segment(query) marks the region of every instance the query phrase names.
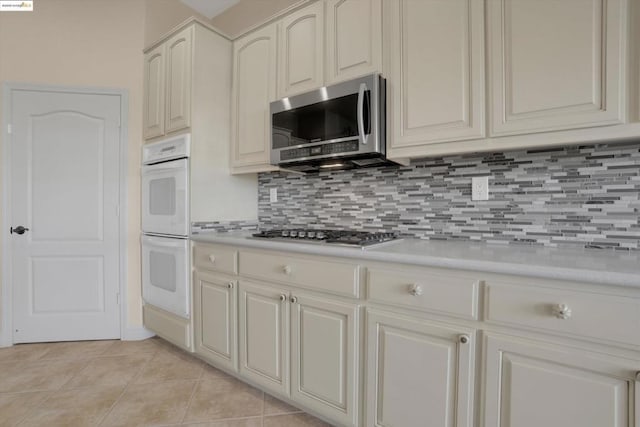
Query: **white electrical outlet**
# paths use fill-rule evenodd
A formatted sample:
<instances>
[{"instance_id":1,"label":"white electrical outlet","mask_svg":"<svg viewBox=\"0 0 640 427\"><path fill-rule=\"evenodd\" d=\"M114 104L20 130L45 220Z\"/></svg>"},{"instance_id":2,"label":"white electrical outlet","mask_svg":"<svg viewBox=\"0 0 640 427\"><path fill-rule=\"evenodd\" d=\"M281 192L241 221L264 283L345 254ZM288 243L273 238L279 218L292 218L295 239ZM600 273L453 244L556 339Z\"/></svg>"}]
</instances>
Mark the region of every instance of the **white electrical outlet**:
<instances>
[{"instance_id":1,"label":"white electrical outlet","mask_svg":"<svg viewBox=\"0 0 640 427\"><path fill-rule=\"evenodd\" d=\"M489 191L488 182L489 176L483 176L479 177L472 177L472 201L484 201L489 200Z\"/></svg>"},{"instance_id":2,"label":"white electrical outlet","mask_svg":"<svg viewBox=\"0 0 640 427\"><path fill-rule=\"evenodd\" d=\"M270 191L270 202L273 203L277 202L278 200L278 193L277 188L271 188Z\"/></svg>"}]
</instances>

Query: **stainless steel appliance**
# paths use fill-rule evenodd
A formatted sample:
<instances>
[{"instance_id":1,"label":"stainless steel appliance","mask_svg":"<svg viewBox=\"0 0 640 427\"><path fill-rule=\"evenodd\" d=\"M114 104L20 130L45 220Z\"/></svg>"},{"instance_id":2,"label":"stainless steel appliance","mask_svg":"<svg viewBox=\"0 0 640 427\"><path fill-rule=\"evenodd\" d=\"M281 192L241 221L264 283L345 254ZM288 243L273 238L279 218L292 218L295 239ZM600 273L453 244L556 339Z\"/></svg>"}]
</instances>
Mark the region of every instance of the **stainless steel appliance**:
<instances>
[{"instance_id":1,"label":"stainless steel appliance","mask_svg":"<svg viewBox=\"0 0 640 427\"><path fill-rule=\"evenodd\" d=\"M253 238L310 243L333 244L350 246L355 247L365 247L396 240L398 238L397 234L389 232L369 232L348 230L314 229L271 229L252 234Z\"/></svg>"},{"instance_id":2,"label":"stainless steel appliance","mask_svg":"<svg viewBox=\"0 0 640 427\"><path fill-rule=\"evenodd\" d=\"M271 163L283 168L300 172L312 172L321 170L344 169L395 164L386 159L386 80L377 74L373 74L356 79L276 101L270 104L271 120Z\"/></svg>"},{"instance_id":3,"label":"stainless steel appliance","mask_svg":"<svg viewBox=\"0 0 640 427\"><path fill-rule=\"evenodd\" d=\"M189 230L189 170L190 134L182 134L143 146L142 187L142 235L141 239L142 255L142 293L144 302L160 308L186 319L190 318L190 256L188 236Z\"/></svg>"}]
</instances>

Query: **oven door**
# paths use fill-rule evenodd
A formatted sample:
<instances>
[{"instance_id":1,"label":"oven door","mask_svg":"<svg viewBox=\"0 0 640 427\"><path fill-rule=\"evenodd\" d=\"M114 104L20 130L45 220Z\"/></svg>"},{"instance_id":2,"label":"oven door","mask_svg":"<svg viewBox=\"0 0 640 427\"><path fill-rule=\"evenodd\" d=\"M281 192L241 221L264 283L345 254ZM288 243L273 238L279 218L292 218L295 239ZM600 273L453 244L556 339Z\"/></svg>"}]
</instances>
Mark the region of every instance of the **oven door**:
<instances>
[{"instance_id":1,"label":"oven door","mask_svg":"<svg viewBox=\"0 0 640 427\"><path fill-rule=\"evenodd\" d=\"M142 167L142 232L147 233L187 236L189 231L189 207L188 198L189 192L188 159L181 159Z\"/></svg>"},{"instance_id":2,"label":"oven door","mask_svg":"<svg viewBox=\"0 0 640 427\"><path fill-rule=\"evenodd\" d=\"M190 267L189 246L189 239L142 235L142 290L143 300L147 303L188 319L190 315L190 280L189 271Z\"/></svg>"}]
</instances>

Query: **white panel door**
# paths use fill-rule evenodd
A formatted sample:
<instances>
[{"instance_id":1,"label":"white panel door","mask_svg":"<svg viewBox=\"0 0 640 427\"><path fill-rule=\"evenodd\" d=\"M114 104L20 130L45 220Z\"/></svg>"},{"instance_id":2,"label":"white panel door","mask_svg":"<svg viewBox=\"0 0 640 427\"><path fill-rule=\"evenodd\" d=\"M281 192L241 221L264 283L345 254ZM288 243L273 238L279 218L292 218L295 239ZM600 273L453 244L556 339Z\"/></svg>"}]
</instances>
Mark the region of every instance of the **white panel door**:
<instances>
[{"instance_id":1,"label":"white panel door","mask_svg":"<svg viewBox=\"0 0 640 427\"><path fill-rule=\"evenodd\" d=\"M385 52L390 52L384 66L388 77L388 97L390 101L390 151L441 142L481 138L484 134L484 2L473 0L389 0L384 2L385 32Z\"/></svg>"},{"instance_id":2,"label":"white panel door","mask_svg":"<svg viewBox=\"0 0 640 427\"><path fill-rule=\"evenodd\" d=\"M239 307L240 373L247 378L271 390L284 395L289 395L289 353L290 347L289 336L290 322L289 318L290 308L288 301L288 292L274 287L242 281L239 286Z\"/></svg>"},{"instance_id":3,"label":"white panel door","mask_svg":"<svg viewBox=\"0 0 640 427\"><path fill-rule=\"evenodd\" d=\"M295 292L292 300L292 398L337 422L342 426L356 426L359 402L356 397L359 389L359 371L358 367L359 355L359 307L355 305L331 301Z\"/></svg>"},{"instance_id":4,"label":"white panel door","mask_svg":"<svg viewBox=\"0 0 640 427\"><path fill-rule=\"evenodd\" d=\"M366 408L367 420L366 425L374 427L469 427L473 425L474 331L450 327L425 321L372 311L368 311L368 335Z\"/></svg>"},{"instance_id":5,"label":"white panel door","mask_svg":"<svg viewBox=\"0 0 640 427\"><path fill-rule=\"evenodd\" d=\"M13 130L11 137L11 196L10 219L12 227L21 225L30 229L23 234L11 234L14 342L53 341L120 338L120 320L117 296L119 289L119 222L118 218L119 188L120 96L84 93L13 90L10 111Z\"/></svg>"},{"instance_id":6,"label":"white panel door","mask_svg":"<svg viewBox=\"0 0 640 427\"><path fill-rule=\"evenodd\" d=\"M334 83L367 74L381 71L382 61L382 0L328 0L327 4L326 17L326 83Z\"/></svg>"},{"instance_id":7,"label":"white panel door","mask_svg":"<svg viewBox=\"0 0 640 427\"><path fill-rule=\"evenodd\" d=\"M635 374L640 368L640 363L637 359L629 360L608 357L602 354L592 354L545 343L527 342L513 338L489 335L485 340L486 361L485 374L485 427L634 427L634 421L630 416L633 412L634 400Z\"/></svg>"},{"instance_id":8,"label":"white panel door","mask_svg":"<svg viewBox=\"0 0 640 427\"><path fill-rule=\"evenodd\" d=\"M487 13L490 87L489 91L491 135L505 135L538 132L622 123L624 119L625 79L625 48L627 12L625 0L539 0L533 1L511 0L489 0Z\"/></svg>"}]
</instances>

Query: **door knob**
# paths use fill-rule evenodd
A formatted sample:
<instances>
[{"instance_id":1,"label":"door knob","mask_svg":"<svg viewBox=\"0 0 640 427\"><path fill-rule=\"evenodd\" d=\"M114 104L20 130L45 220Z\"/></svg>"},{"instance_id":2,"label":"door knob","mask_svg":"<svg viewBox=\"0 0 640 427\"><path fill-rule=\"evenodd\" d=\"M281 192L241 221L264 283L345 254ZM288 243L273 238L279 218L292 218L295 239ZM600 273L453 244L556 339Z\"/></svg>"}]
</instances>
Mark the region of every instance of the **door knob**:
<instances>
[{"instance_id":1,"label":"door knob","mask_svg":"<svg viewBox=\"0 0 640 427\"><path fill-rule=\"evenodd\" d=\"M10 232L11 234L15 233L21 235L25 233L25 231L28 231L29 229L22 226L15 227L17 228L10 227Z\"/></svg>"}]
</instances>

